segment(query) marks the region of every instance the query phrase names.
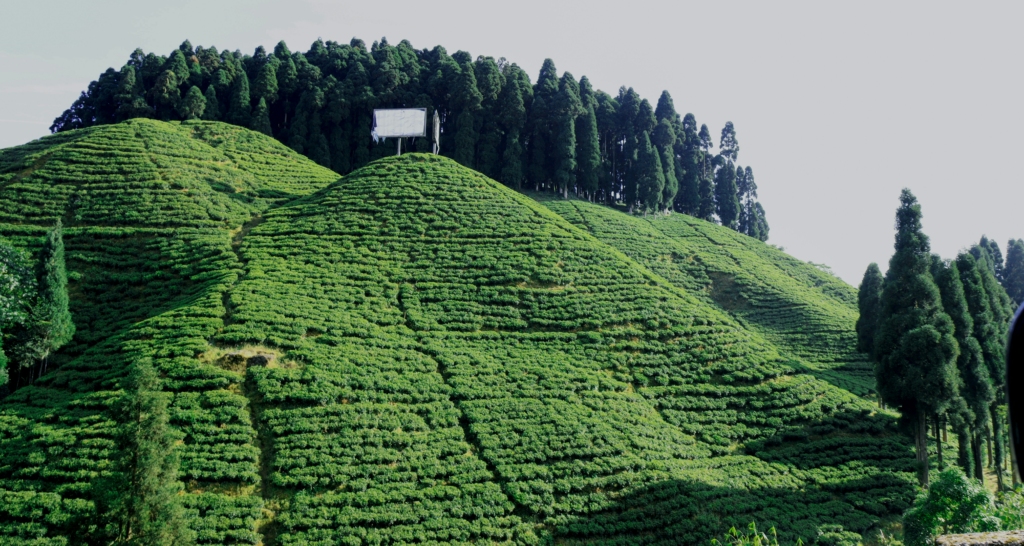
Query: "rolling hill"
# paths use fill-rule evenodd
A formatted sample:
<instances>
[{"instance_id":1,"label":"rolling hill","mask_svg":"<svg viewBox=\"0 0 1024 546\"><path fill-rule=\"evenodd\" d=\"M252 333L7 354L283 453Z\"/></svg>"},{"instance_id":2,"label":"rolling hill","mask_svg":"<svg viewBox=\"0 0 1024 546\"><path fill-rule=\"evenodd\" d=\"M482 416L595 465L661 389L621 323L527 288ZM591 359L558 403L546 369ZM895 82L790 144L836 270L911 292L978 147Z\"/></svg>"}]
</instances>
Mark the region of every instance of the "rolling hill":
<instances>
[{"instance_id":1,"label":"rolling hill","mask_svg":"<svg viewBox=\"0 0 1024 546\"><path fill-rule=\"evenodd\" d=\"M107 409L130 362L145 359L161 372L164 390L173 394L172 423L185 434L180 450L187 513L201 543L275 544L519 543L610 544L697 543L732 525L776 525L783 536L834 544L903 511L914 496L913 452L888 418L836 380L856 357L844 352L850 290L837 286L808 287L818 277L768 251L736 251L735 285L752 286L738 271L776 262L794 271L791 284L777 284L776 299L794 302L787 327L773 330L749 304L728 306L689 269L662 266L595 231L589 234L563 206L544 206L442 156L414 154L377 161L341 179L261 135L218 123L134 121L64 133L0 153L0 235L29 250L57 216L65 219L76 340L59 355L59 368L0 401L0 535L5 543L70 544L102 542L92 485L110 469L115 426ZM688 256L671 225L640 222L660 255ZM811 320L832 338L799 336L801 321ZM707 264L726 259L691 247Z\"/></svg>"}]
</instances>

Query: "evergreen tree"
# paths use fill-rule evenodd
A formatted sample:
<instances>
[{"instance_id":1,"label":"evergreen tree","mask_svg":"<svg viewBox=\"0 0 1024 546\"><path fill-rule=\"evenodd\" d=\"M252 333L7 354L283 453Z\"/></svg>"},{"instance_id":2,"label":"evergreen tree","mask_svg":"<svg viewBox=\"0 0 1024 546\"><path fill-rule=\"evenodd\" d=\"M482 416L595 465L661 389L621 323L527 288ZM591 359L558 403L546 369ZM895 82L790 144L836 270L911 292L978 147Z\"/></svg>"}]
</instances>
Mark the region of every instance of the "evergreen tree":
<instances>
[{"instance_id":1,"label":"evergreen tree","mask_svg":"<svg viewBox=\"0 0 1024 546\"><path fill-rule=\"evenodd\" d=\"M148 117L152 112L144 97L144 90L136 75L134 66L126 65L121 70L118 92L116 97L117 109L115 116L118 121L142 117Z\"/></svg>"},{"instance_id":2,"label":"evergreen tree","mask_svg":"<svg viewBox=\"0 0 1024 546\"><path fill-rule=\"evenodd\" d=\"M657 151L651 142L648 134L645 130L640 136L636 162L634 168L635 172L634 177L638 187L638 197L646 212L653 212L659 210L664 183L664 171Z\"/></svg>"},{"instance_id":3,"label":"evergreen tree","mask_svg":"<svg viewBox=\"0 0 1024 546\"><path fill-rule=\"evenodd\" d=\"M714 216L716 212L715 195L715 183L709 172L701 177L699 187L699 193L700 201L696 217L709 221L714 221Z\"/></svg>"},{"instance_id":4,"label":"evergreen tree","mask_svg":"<svg viewBox=\"0 0 1024 546\"><path fill-rule=\"evenodd\" d=\"M179 81L172 71L167 70L160 74L151 90L151 94L157 117L162 120L171 120L176 113L180 97L180 92L178 87Z\"/></svg>"},{"instance_id":5,"label":"evergreen tree","mask_svg":"<svg viewBox=\"0 0 1024 546\"><path fill-rule=\"evenodd\" d=\"M232 86L231 98L229 110L226 117L226 121L239 126L245 127L249 127L251 123L251 111L250 94L248 78L244 72L240 72L234 82Z\"/></svg>"},{"instance_id":6,"label":"evergreen tree","mask_svg":"<svg viewBox=\"0 0 1024 546\"><path fill-rule=\"evenodd\" d=\"M574 187L577 167L576 150L576 119L583 112L577 83L571 73L565 72L559 81L559 91L556 98L555 107L551 113L551 120L555 125L555 137L551 143L553 173L552 178L555 185L555 190L562 193L563 197L567 197L569 189Z\"/></svg>"},{"instance_id":7,"label":"evergreen tree","mask_svg":"<svg viewBox=\"0 0 1024 546\"><path fill-rule=\"evenodd\" d=\"M734 126L731 121L726 123L721 132L720 147L720 156L735 162L738 158L739 147Z\"/></svg>"},{"instance_id":8,"label":"evergreen tree","mask_svg":"<svg viewBox=\"0 0 1024 546\"><path fill-rule=\"evenodd\" d=\"M183 120L202 119L206 106L207 108L205 97L198 87L192 86L186 94L186 96L180 101L178 109L179 114Z\"/></svg>"},{"instance_id":9,"label":"evergreen tree","mask_svg":"<svg viewBox=\"0 0 1024 546\"><path fill-rule=\"evenodd\" d=\"M504 129L505 137L501 175L501 180L509 186L520 189L525 178L523 163L524 150L523 141L527 118L527 111L525 98L530 91L528 77L517 65L513 64L507 69L506 84L499 98L499 122Z\"/></svg>"},{"instance_id":10,"label":"evergreen tree","mask_svg":"<svg viewBox=\"0 0 1024 546\"><path fill-rule=\"evenodd\" d=\"M121 457L115 461L114 475L100 482L96 490L98 508L114 543L154 545L194 544L195 536L187 524L181 502L183 485L178 478L179 461L176 445L181 435L169 425L169 410L170 394L161 391L159 378L148 360L139 360L133 365L123 386L123 393L113 407L115 420L121 424L115 439Z\"/></svg>"},{"instance_id":11,"label":"evergreen tree","mask_svg":"<svg viewBox=\"0 0 1024 546\"><path fill-rule=\"evenodd\" d=\"M664 209L670 207L678 190L678 180L676 176L676 167L675 146L677 137L673 125L668 118L663 118L657 123L652 140L660 157L663 170L664 185L660 201ZM662 102L671 103L671 98L665 99L667 93L663 93ZM659 104L660 107L667 108Z\"/></svg>"},{"instance_id":12,"label":"evergreen tree","mask_svg":"<svg viewBox=\"0 0 1024 546\"><path fill-rule=\"evenodd\" d=\"M877 326L881 293L882 291L883 277L876 263L871 263L866 270L858 291L858 297L859 317L856 323L856 330L858 337L857 350L870 355L874 355L874 339Z\"/></svg>"},{"instance_id":13,"label":"evergreen tree","mask_svg":"<svg viewBox=\"0 0 1024 546\"><path fill-rule=\"evenodd\" d=\"M722 225L731 229L737 229L740 209L740 205L737 197L736 170L731 161L727 159L723 154L717 158L721 165L715 172L715 195L716 211Z\"/></svg>"},{"instance_id":14,"label":"evergreen tree","mask_svg":"<svg viewBox=\"0 0 1024 546\"><path fill-rule=\"evenodd\" d=\"M33 360L41 361L42 368L39 372L44 372L50 355L71 340L75 332L75 327L69 309L62 222L58 219L55 225L47 234L39 256L37 275L38 279L38 294L28 321L30 334L27 344L27 349Z\"/></svg>"},{"instance_id":15,"label":"evergreen tree","mask_svg":"<svg viewBox=\"0 0 1024 546\"><path fill-rule=\"evenodd\" d=\"M1006 261L1004 266L1002 284L1014 306L1018 306L1024 303L1024 240L1018 239L1015 240L1011 239L1007 246Z\"/></svg>"},{"instance_id":16,"label":"evergreen tree","mask_svg":"<svg viewBox=\"0 0 1024 546\"><path fill-rule=\"evenodd\" d=\"M474 69L471 63L467 61L460 68L456 90L458 116L456 121L455 144L453 159L468 167L473 168L477 136L475 128L474 113L480 109L483 97L477 87Z\"/></svg>"},{"instance_id":17,"label":"evergreen tree","mask_svg":"<svg viewBox=\"0 0 1024 546\"><path fill-rule=\"evenodd\" d=\"M588 105L584 114L577 119L577 143L578 181L581 190L592 199L599 187L602 166L601 162L600 147L596 113L593 105Z\"/></svg>"},{"instance_id":18,"label":"evergreen tree","mask_svg":"<svg viewBox=\"0 0 1024 546\"><path fill-rule=\"evenodd\" d=\"M264 99L267 104L271 104L277 100L279 88L277 77L277 73L279 61L275 59L261 66L253 84L252 93L252 99Z\"/></svg>"},{"instance_id":19,"label":"evergreen tree","mask_svg":"<svg viewBox=\"0 0 1024 546\"><path fill-rule=\"evenodd\" d=\"M676 211L691 215L697 215L701 203L700 193L701 171L700 164L702 160L701 143L698 133L695 117L688 113L682 120L682 135L678 138L682 142L683 150L680 159L683 175L679 181L680 187L676 197Z\"/></svg>"},{"instance_id":20,"label":"evergreen tree","mask_svg":"<svg viewBox=\"0 0 1024 546\"><path fill-rule=\"evenodd\" d=\"M989 427L989 410L995 396L988 370L985 364L982 349L976 337L975 323L970 308L969 298L977 299L980 295L981 280L972 256L962 253L952 265L944 270L936 279L943 299L943 307L953 322L960 353L956 362L960 379L960 397L965 402L953 420L961 445L960 464L968 475L983 481L984 477L980 446Z\"/></svg>"},{"instance_id":21,"label":"evergreen tree","mask_svg":"<svg viewBox=\"0 0 1024 546\"><path fill-rule=\"evenodd\" d=\"M252 117L252 122L251 129L269 136L273 136L269 116L269 110L265 98L261 97Z\"/></svg>"},{"instance_id":22,"label":"evergreen tree","mask_svg":"<svg viewBox=\"0 0 1024 546\"><path fill-rule=\"evenodd\" d=\"M756 235L750 234L762 241L767 241L769 236L769 226L767 222L765 212L761 204L755 201L754 206L755 215L752 220L756 225Z\"/></svg>"},{"instance_id":23,"label":"evergreen tree","mask_svg":"<svg viewBox=\"0 0 1024 546\"><path fill-rule=\"evenodd\" d=\"M214 85L210 84L207 88L204 94L206 105L204 109L202 119L210 121L216 121L220 119L220 108L216 92Z\"/></svg>"},{"instance_id":24,"label":"evergreen tree","mask_svg":"<svg viewBox=\"0 0 1024 546\"><path fill-rule=\"evenodd\" d=\"M172 72L177 82L181 84L185 83L190 77L190 71L184 53L179 49L172 52L163 67L163 70Z\"/></svg>"},{"instance_id":25,"label":"evergreen tree","mask_svg":"<svg viewBox=\"0 0 1024 546\"><path fill-rule=\"evenodd\" d=\"M913 430L922 486L928 487L927 415L943 414L957 394L956 360L959 354L951 318L943 311L940 293L930 273L930 250L928 238L921 230L921 209L916 199L908 189L904 189L900 197L901 205L897 211L895 251L883 284L877 330L875 337L876 373L879 394L884 402L900 409L902 421Z\"/></svg>"}]
</instances>

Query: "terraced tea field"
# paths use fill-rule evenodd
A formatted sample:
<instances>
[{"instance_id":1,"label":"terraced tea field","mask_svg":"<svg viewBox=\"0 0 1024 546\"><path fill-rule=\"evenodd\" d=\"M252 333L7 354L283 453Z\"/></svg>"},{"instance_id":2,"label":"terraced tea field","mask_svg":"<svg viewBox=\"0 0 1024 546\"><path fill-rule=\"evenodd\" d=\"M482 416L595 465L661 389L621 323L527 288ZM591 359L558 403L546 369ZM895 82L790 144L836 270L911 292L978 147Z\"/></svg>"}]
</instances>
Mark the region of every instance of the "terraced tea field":
<instances>
[{"instance_id":1,"label":"terraced tea field","mask_svg":"<svg viewBox=\"0 0 1024 546\"><path fill-rule=\"evenodd\" d=\"M837 278L761 242L726 228L684 214L635 216L584 201L553 199L546 194L537 196L547 206L574 224L631 257L677 286L725 311L746 327L759 332L789 358L799 360L805 371L861 396L873 394L874 380L872 367L867 356L857 352L855 325L858 316L856 290Z\"/></svg>"},{"instance_id":2,"label":"terraced tea field","mask_svg":"<svg viewBox=\"0 0 1024 546\"><path fill-rule=\"evenodd\" d=\"M77 335L58 370L0 402L0 517L0 542L98 543L92 483L110 469L112 423L105 410L129 361L150 358L174 396L173 424L186 433L181 455L188 513L202 543L283 544L515 543L616 544L697 543L723 528L755 521L780 528L782 538L812 538L832 525L858 534L903 511L914 496L913 453L888 416L875 414L869 401L804 371L814 363L841 363L844 353L807 360L790 339L720 305L701 286L604 242L543 206L445 158L415 153L377 161L333 184L331 174L259 135L214 123L180 124L140 121L63 134L0 154L0 234L29 249L53 217L69 218L68 247ZM75 183L74 170L122 175ZM848 315L824 309L822 324L845 324ZM92 156L77 148L115 146ZM104 197L123 185L132 196Z\"/></svg>"}]
</instances>

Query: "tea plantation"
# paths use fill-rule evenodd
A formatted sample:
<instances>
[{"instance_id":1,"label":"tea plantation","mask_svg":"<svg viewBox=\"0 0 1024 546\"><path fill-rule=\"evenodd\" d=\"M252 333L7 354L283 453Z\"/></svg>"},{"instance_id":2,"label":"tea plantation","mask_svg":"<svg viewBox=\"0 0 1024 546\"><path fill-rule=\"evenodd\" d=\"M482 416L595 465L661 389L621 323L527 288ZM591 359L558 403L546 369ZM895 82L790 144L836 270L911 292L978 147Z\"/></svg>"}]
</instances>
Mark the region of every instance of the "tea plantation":
<instances>
[{"instance_id":1,"label":"tea plantation","mask_svg":"<svg viewBox=\"0 0 1024 546\"><path fill-rule=\"evenodd\" d=\"M63 133L0 153L0 236L30 251L53 219L64 218L76 339L60 353L58 369L0 401L0 544L84 544L98 542L94 485L111 470L113 421L108 410L130 361L151 361L174 397L172 423L185 434L180 446L187 515L203 544L381 544L432 543L695 544L732 525L775 525L784 539L814 540L822 530L864 533L907 508L914 496L913 450L888 416L875 413L851 372L851 290L759 243L725 238L716 227L674 217L651 221L572 201L540 204L442 156L409 154L372 163L341 179L264 136L215 122L168 124L139 120ZM736 279L729 306L712 280L723 271Z\"/></svg>"},{"instance_id":2,"label":"tea plantation","mask_svg":"<svg viewBox=\"0 0 1024 546\"><path fill-rule=\"evenodd\" d=\"M727 312L743 325L762 334L787 357L800 360L806 372L860 395L873 394L874 380L872 367L866 355L857 352L854 326L858 316L856 290L835 277L810 264L797 260L775 248L726 228L683 214L643 217L624 214L609 208L578 200L556 200L547 195L538 195L544 204L574 224L628 255L679 287Z\"/></svg>"}]
</instances>

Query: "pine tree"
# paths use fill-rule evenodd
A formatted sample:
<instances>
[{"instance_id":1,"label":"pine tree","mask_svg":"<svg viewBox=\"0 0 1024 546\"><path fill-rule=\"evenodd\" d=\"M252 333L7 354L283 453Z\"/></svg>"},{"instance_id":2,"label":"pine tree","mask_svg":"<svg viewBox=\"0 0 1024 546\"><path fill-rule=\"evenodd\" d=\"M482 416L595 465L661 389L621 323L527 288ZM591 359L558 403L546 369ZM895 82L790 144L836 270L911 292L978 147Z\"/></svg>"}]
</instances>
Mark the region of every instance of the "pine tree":
<instances>
[{"instance_id":1,"label":"pine tree","mask_svg":"<svg viewBox=\"0 0 1024 546\"><path fill-rule=\"evenodd\" d=\"M648 134L645 130L640 135L636 161L634 167L634 175L638 188L638 198L646 213L659 210L664 182L664 171L656 148L652 144Z\"/></svg>"},{"instance_id":2,"label":"pine tree","mask_svg":"<svg viewBox=\"0 0 1024 546\"><path fill-rule=\"evenodd\" d=\"M1015 240L1011 239L1007 246L1006 261L1004 267L1002 285L1015 307L1024 304L1024 240L1018 239Z\"/></svg>"},{"instance_id":3,"label":"pine tree","mask_svg":"<svg viewBox=\"0 0 1024 546\"><path fill-rule=\"evenodd\" d=\"M960 463L969 476L984 481L983 467L980 448L981 440L987 433L989 426L989 410L995 396L980 344L975 336L974 318L971 313L968 297L978 298L981 281L972 256L962 253L952 265L944 270L936 279L942 295L943 307L954 323L955 334L960 352L956 363L960 379L960 397L963 401L962 407L958 407L953 420L961 444Z\"/></svg>"},{"instance_id":4,"label":"pine tree","mask_svg":"<svg viewBox=\"0 0 1024 546\"><path fill-rule=\"evenodd\" d=\"M172 71L167 70L161 73L151 90L151 94L157 117L162 120L171 120L176 113L179 101L180 101L179 81Z\"/></svg>"},{"instance_id":5,"label":"pine tree","mask_svg":"<svg viewBox=\"0 0 1024 546\"><path fill-rule=\"evenodd\" d=\"M756 237L761 241L767 241L769 236L769 231L770 229L766 219L766 215L761 203L754 201L754 207L755 215L752 221L756 223L756 236L752 233L751 235Z\"/></svg>"},{"instance_id":6,"label":"pine tree","mask_svg":"<svg viewBox=\"0 0 1024 546\"><path fill-rule=\"evenodd\" d=\"M721 132L720 147L720 156L735 162L738 158L739 147L733 123L730 121L726 123Z\"/></svg>"},{"instance_id":7,"label":"pine tree","mask_svg":"<svg viewBox=\"0 0 1024 546\"><path fill-rule=\"evenodd\" d=\"M273 136L270 123L269 114L269 110L265 99L261 97L255 111L253 112L251 129L269 136Z\"/></svg>"},{"instance_id":8,"label":"pine tree","mask_svg":"<svg viewBox=\"0 0 1024 546\"><path fill-rule=\"evenodd\" d=\"M252 94L252 99L264 99L268 105L276 101L278 97L279 85L278 87L277 73L279 61L274 59L261 67L253 83Z\"/></svg>"},{"instance_id":9,"label":"pine tree","mask_svg":"<svg viewBox=\"0 0 1024 546\"><path fill-rule=\"evenodd\" d=\"M183 120L201 119L206 107L207 107L205 97L198 87L192 86L186 94L186 96L180 101L178 109L179 114Z\"/></svg>"},{"instance_id":10,"label":"pine tree","mask_svg":"<svg viewBox=\"0 0 1024 546\"><path fill-rule=\"evenodd\" d=\"M457 98L458 112L456 122L456 130L454 139L455 147L453 158L461 164L474 169L475 150L478 137L475 128L474 116L476 111L480 109L483 96L477 87L474 69L470 61L462 64L456 83L455 94Z\"/></svg>"},{"instance_id":11,"label":"pine tree","mask_svg":"<svg viewBox=\"0 0 1024 546\"><path fill-rule=\"evenodd\" d=\"M676 176L676 169L675 146L677 137L673 125L666 117L657 122L652 140L659 154L664 174L664 183L662 195L660 200L664 208L670 207L678 190L678 180ZM667 110L667 106L663 106L662 103L671 103L670 97L666 100L667 93L663 93L659 106Z\"/></svg>"},{"instance_id":12,"label":"pine tree","mask_svg":"<svg viewBox=\"0 0 1024 546\"><path fill-rule=\"evenodd\" d=\"M62 222L58 219L55 225L47 234L39 255L38 268L38 294L28 321L30 334L27 348L33 360L41 361L40 373L45 372L50 355L71 340L75 332L75 327L69 309Z\"/></svg>"},{"instance_id":13,"label":"pine tree","mask_svg":"<svg viewBox=\"0 0 1024 546\"><path fill-rule=\"evenodd\" d=\"M682 127L682 133L679 137L683 144L683 153L680 159L683 175L680 181L680 187L676 199L676 210L690 215L697 215L701 203L700 192L702 152L695 117L689 113L683 118Z\"/></svg>"},{"instance_id":14,"label":"pine tree","mask_svg":"<svg viewBox=\"0 0 1024 546\"><path fill-rule=\"evenodd\" d=\"M721 165L715 172L715 197L716 211L722 225L731 229L736 229L739 218L740 205L737 197L736 170L731 161L727 159L723 154L717 158Z\"/></svg>"},{"instance_id":15,"label":"pine tree","mask_svg":"<svg viewBox=\"0 0 1024 546\"><path fill-rule=\"evenodd\" d=\"M1009 297L997 280L997 274L1002 272L1002 257L995 243L982 237L982 245L988 245L987 253L990 265L979 269L983 289L990 313L991 321L978 337L995 392L995 403L990 407L991 421L994 462L998 488L1003 489L1003 468L1005 457L1003 438L1004 422L998 415L997 407L1006 403L1006 356L1005 352L1010 321L1014 310Z\"/></svg>"},{"instance_id":16,"label":"pine tree","mask_svg":"<svg viewBox=\"0 0 1024 546\"><path fill-rule=\"evenodd\" d=\"M856 330L858 337L857 350L870 355L874 355L874 338L877 327L881 292L882 292L883 277L877 264L872 262L866 270L858 291L858 297L859 317L856 323Z\"/></svg>"},{"instance_id":17,"label":"pine tree","mask_svg":"<svg viewBox=\"0 0 1024 546\"><path fill-rule=\"evenodd\" d=\"M592 199L599 187L602 166L601 161L601 152L596 110L598 103L593 88L585 75L580 81L580 100L582 107L581 115L576 119L576 129L577 145L576 154L578 170L577 177L579 188L586 196Z\"/></svg>"},{"instance_id":18,"label":"pine tree","mask_svg":"<svg viewBox=\"0 0 1024 546\"><path fill-rule=\"evenodd\" d=\"M173 51L164 65L163 70L172 72L176 78L176 81L180 84L186 83L190 76L190 70L187 63L185 55L180 49Z\"/></svg>"},{"instance_id":19,"label":"pine tree","mask_svg":"<svg viewBox=\"0 0 1024 546\"><path fill-rule=\"evenodd\" d=\"M152 110L146 102L144 96L144 90L136 75L134 66L126 65L121 70L118 92L116 96L117 108L115 115L117 121L142 117L147 117L152 114Z\"/></svg>"},{"instance_id":20,"label":"pine tree","mask_svg":"<svg viewBox=\"0 0 1024 546\"><path fill-rule=\"evenodd\" d=\"M248 79L245 72L239 73L232 86L231 98L229 110L226 117L226 121L233 124L244 127L249 127L251 123L251 109L249 85Z\"/></svg>"},{"instance_id":21,"label":"pine tree","mask_svg":"<svg viewBox=\"0 0 1024 546\"><path fill-rule=\"evenodd\" d=\"M928 238L921 230L921 209L916 199L908 189L904 189L900 197L901 205L897 211L895 251L883 284L875 343L876 365L875 369L879 393L886 404L899 408L902 421L913 429L922 487L928 487L927 415L943 414L957 394L955 363L959 353L951 318L943 311L940 293L930 273L930 250Z\"/></svg>"},{"instance_id":22,"label":"pine tree","mask_svg":"<svg viewBox=\"0 0 1024 546\"><path fill-rule=\"evenodd\" d=\"M521 189L525 176L523 164L524 154L523 138L527 120L527 110L524 98L530 92L528 78L517 65L513 64L508 68L506 78L507 83L499 97L498 118L505 132L505 137L501 175L501 180L512 188Z\"/></svg>"},{"instance_id":23,"label":"pine tree","mask_svg":"<svg viewBox=\"0 0 1024 546\"><path fill-rule=\"evenodd\" d=\"M204 109L202 119L210 121L216 121L220 119L220 108L216 92L214 85L210 84L203 95L206 101L206 106Z\"/></svg>"},{"instance_id":24,"label":"pine tree","mask_svg":"<svg viewBox=\"0 0 1024 546\"><path fill-rule=\"evenodd\" d=\"M551 112L551 120L554 124L554 138L550 145L553 170L552 177L556 192L561 192L563 197L567 197L569 189L575 187L575 179L577 167L576 150L576 118L583 112L577 83L571 73L565 72L559 81L559 91L555 101L555 107Z\"/></svg>"},{"instance_id":25,"label":"pine tree","mask_svg":"<svg viewBox=\"0 0 1024 546\"><path fill-rule=\"evenodd\" d=\"M187 524L181 501L182 483L178 480L179 461L176 445L181 435L170 426L168 408L171 396L161 390L159 377L148 360L139 360L132 367L123 386L123 393L113 407L114 419L121 424L115 439L121 458L115 461L115 472L112 477L102 481L96 489L99 510L114 543L158 545L194 544L195 536Z\"/></svg>"}]
</instances>

